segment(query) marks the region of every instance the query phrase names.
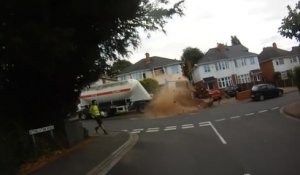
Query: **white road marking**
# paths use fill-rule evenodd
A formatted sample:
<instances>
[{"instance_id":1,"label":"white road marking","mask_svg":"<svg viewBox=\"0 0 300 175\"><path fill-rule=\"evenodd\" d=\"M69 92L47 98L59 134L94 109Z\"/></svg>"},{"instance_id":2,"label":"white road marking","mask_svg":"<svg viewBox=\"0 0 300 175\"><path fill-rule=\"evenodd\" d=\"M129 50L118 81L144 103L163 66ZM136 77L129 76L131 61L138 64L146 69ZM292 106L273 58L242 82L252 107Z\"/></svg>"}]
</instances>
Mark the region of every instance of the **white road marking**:
<instances>
[{"instance_id":1,"label":"white road marking","mask_svg":"<svg viewBox=\"0 0 300 175\"><path fill-rule=\"evenodd\" d=\"M129 133L140 133L142 131L137 130L139 131L132 131Z\"/></svg>"},{"instance_id":2,"label":"white road marking","mask_svg":"<svg viewBox=\"0 0 300 175\"><path fill-rule=\"evenodd\" d=\"M275 107L271 108L271 110L275 110L280 108L278 107Z\"/></svg>"},{"instance_id":3,"label":"white road marking","mask_svg":"<svg viewBox=\"0 0 300 175\"><path fill-rule=\"evenodd\" d=\"M133 131L143 131L145 129L140 128L142 129L133 129Z\"/></svg>"},{"instance_id":4,"label":"white road marking","mask_svg":"<svg viewBox=\"0 0 300 175\"><path fill-rule=\"evenodd\" d=\"M223 144L227 144L227 142L225 140L217 130L211 122L209 122L211 127L219 138Z\"/></svg>"},{"instance_id":5,"label":"white road marking","mask_svg":"<svg viewBox=\"0 0 300 175\"><path fill-rule=\"evenodd\" d=\"M204 126L209 126L211 124L208 122L200 122L199 125L199 127Z\"/></svg>"},{"instance_id":6,"label":"white road marking","mask_svg":"<svg viewBox=\"0 0 300 175\"><path fill-rule=\"evenodd\" d=\"M182 127L190 126L194 126L194 124L183 124Z\"/></svg>"},{"instance_id":7,"label":"white road marking","mask_svg":"<svg viewBox=\"0 0 300 175\"><path fill-rule=\"evenodd\" d=\"M177 126L168 126L163 130L165 131L169 131L178 129L177 128Z\"/></svg>"},{"instance_id":8,"label":"white road marking","mask_svg":"<svg viewBox=\"0 0 300 175\"><path fill-rule=\"evenodd\" d=\"M260 110L262 111L258 111L258 113L263 113L269 111L267 110Z\"/></svg>"},{"instance_id":9,"label":"white road marking","mask_svg":"<svg viewBox=\"0 0 300 175\"><path fill-rule=\"evenodd\" d=\"M234 116L230 117L230 119L234 119L242 117L240 116Z\"/></svg>"},{"instance_id":10,"label":"white road marking","mask_svg":"<svg viewBox=\"0 0 300 175\"><path fill-rule=\"evenodd\" d=\"M245 173L244 175L251 175L249 173Z\"/></svg>"},{"instance_id":11,"label":"white road marking","mask_svg":"<svg viewBox=\"0 0 300 175\"><path fill-rule=\"evenodd\" d=\"M159 132L159 130L148 130L145 132L150 133L155 132Z\"/></svg>"},{"instance_id":12,"label":"white road marking","mask_svg":"<svg viewBox=\"0 0 300 175\"><path fill-rule=\"evenodd\" d=\"M223 118L221 119L214 120L217 122L223 121L227 119Z\"/></svg>"},{"instance_id":13,"label":"white road marking","mask_svg":"<svg viewBox=\"0 0 300 175\"><path fill-rule=\"evenodd\" d=\"M182 125L181 128L184 129L194 128L194 124L184 124L186 125Z\"/></svg>"},{"instance_id":14,"label":"white road marking","mask_svg":"<svg viewBox=\"0 0 300 175\"><path fill-rule=\"evenodd\" d=\"M247 113L249 114L245 114L245 116L250 116L255 114L253 113Z\"/></svg>"},{"instance_id":15,"label":"white road marking","mask_svg":"<svg viewBox=\"0 0 300 175\"><path fill-rule=\"evenodd\" d=\"M150 133L155 132L159 132L160 127L159 129L159 127L154 127L156 128L149 128L145 131L149 133L150 131Z\"/></svg>"},{"instance_id":16,"label":"white road marking","mask_svg":"<svg viewBox=\"0 0 300 175\"><path fill-rule=\"evenodd\" d=\"M123 130L120 131L127 132L128 132L128 130L125 129Z\"/></svg>"},{"instance_id":17,"label":"white road marking","mask_svg":"<svg viewBox=\"0 0 300 175\"><path fill-rule=\"evenodd\" d=\"M156 128L148 128L148 130L159 130L159 127L154 127Z\"/></svg>"}]
</instances>

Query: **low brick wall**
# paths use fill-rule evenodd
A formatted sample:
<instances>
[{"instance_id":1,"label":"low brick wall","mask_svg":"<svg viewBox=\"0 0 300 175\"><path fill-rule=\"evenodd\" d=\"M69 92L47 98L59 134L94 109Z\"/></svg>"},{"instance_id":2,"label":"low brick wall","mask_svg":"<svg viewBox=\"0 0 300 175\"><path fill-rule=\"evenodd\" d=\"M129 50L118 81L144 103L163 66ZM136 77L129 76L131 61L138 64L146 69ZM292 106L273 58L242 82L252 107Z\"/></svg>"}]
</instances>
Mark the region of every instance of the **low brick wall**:
<instances>
[{"instance_id":1,"label":"low brick wall","mask_svg":"<svg viewBox=\"0 0 300 175\"><path fill-rule=\"evenodd\" d=\"M251 98L251 91L249 90L245 90L247 91L237 92L236 97L237 100L243 100Z\"/></svg>"}]
</instances>

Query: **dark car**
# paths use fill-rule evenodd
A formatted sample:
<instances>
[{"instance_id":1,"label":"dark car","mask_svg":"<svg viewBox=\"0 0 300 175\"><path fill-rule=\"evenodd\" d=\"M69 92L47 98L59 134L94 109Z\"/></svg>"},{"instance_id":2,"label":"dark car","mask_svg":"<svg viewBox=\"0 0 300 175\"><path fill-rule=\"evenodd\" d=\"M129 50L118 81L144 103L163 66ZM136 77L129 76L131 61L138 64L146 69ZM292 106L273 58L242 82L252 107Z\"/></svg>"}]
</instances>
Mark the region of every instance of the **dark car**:
<instances>
[{"instance_id":1,"label":"dark car","mask_svg":"<svg viewBox=\"0 0 300 175\"><path fill-rule=\"evenodd\" d=\"M229 86L224 89L224 90L227 95L231 97L237 96L236 95L236 93L238 88L235 86Z\"/></svg>"},{"instance_id":2,"label":"dark car","mask_svg":"<svg viewBox=\"0 0 300 175\"><path fill-rule=\"evenodd\" d=\"M283 95L283 89L278 88L273 85L269 84L260 84L258 85L254 85L251 90L251 98L254 100L259 100L261 101L267 98L269 98L281 96Z\"/></svg>"}]
</instances>

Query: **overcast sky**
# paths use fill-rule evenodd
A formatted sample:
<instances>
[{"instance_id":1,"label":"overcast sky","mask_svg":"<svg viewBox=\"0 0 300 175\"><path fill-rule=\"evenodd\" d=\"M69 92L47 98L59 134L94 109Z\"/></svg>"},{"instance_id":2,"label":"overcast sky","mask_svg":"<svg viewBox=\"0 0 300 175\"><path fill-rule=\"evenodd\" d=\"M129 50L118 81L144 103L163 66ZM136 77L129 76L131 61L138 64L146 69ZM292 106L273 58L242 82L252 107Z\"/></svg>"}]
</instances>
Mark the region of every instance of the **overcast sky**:
<instances>
[{"instance_id":1,"label":"overcast sky","mask_svg":"<svg viewBox=\"0 0 300 175\"><path fill-rule=\"evenodd\" d=\"M249 51L259 54L263 47L271 46L273 42L277 42L277 47L287 50L291 50L291 47L299 44L295 41L282 37L278 32L282 19L288 15L287 5L294 7L298 0L211 0L185 0L184 9L185 15L181 17L176 16L168 21L168 24L165 26L166 34L159 32L152 32L149 39L146 34L141 32L141 45L137 50L133 50L131 55L126 59L134 63L145 57L145 53L149 52L151 56L159 56L174 59L180 59L184 48L189 47L196 47L205 53L210 48L216 47L217 43L223 43L231 46L231 40L230 36L236 35L243 45L247 47ZM171 2L176 0L169 0Z\"/></svg>"}]
</instances>

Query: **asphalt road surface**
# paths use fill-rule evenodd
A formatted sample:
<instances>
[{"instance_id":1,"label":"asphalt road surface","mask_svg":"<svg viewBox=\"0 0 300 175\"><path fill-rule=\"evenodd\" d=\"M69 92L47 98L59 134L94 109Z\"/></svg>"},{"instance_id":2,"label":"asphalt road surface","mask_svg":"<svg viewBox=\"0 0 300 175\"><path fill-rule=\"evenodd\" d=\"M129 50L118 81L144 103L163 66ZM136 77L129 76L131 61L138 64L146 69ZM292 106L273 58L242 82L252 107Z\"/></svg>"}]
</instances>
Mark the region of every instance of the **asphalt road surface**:
<instances>
[{"instance_id":1,"label":"asphalt road surface","mask_svg":"<svg viewBox=\"0 0 300 175\"><path fill-rule=\"evenodd\" d=\"M141 118L113 120L106 120L104 125L111 130L122 130L133 133L138 133L140 138L135 147L127 154L121 160L108 174L111 175L122 175L126 174L135 175L163 175L167 174L178 175L186 174L221 175L281 175L285 174L292 175L300 175L300 122L296 120L285 117L280 112L280 108L286 104L299 99L300 97L297 92L286 94L282 97L258 102L254 102L250 101L232 105L217 106L200 112L182 115L170 118L156 119L147 119Z\"/></svg>"}]
</instances>

